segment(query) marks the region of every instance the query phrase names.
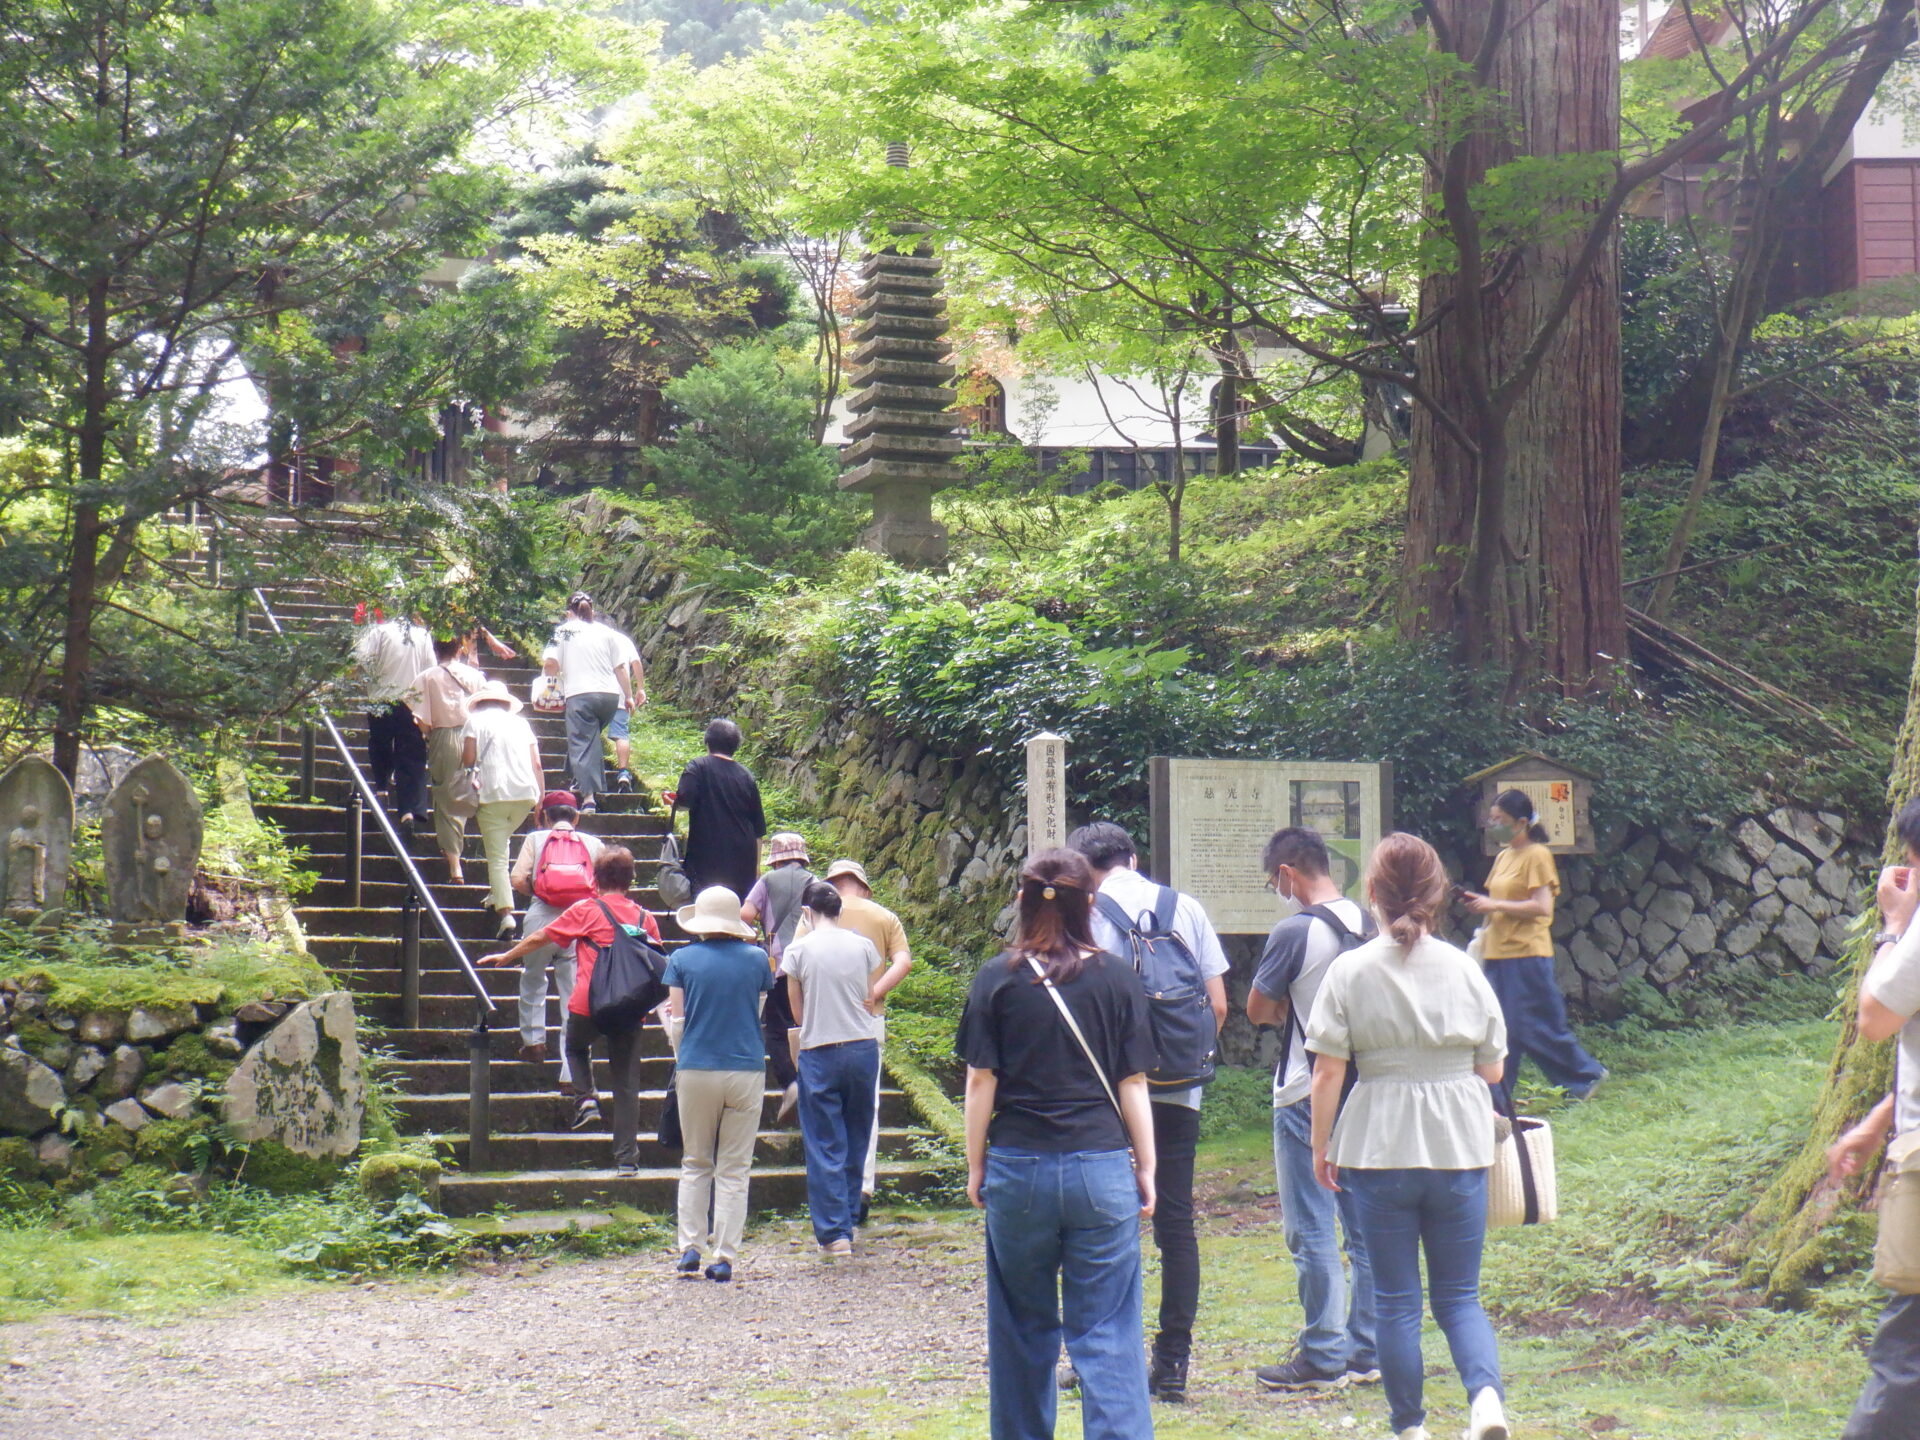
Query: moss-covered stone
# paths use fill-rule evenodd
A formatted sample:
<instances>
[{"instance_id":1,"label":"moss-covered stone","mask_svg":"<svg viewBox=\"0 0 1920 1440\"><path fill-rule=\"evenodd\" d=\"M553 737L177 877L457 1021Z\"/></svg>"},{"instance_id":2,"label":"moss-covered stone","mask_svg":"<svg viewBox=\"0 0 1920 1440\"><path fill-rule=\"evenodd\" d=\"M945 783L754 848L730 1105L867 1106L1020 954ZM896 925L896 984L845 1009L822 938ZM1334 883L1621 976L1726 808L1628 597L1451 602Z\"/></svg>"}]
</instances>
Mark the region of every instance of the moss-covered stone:
<instances>
[{"instance_id":1,"label":"moss-covered stone","mask_svg":"<svg viewBox=\"0 0 1920 1440\"><path fill-rule=\"evenodd\" d=\"M72 1056L74 1046L71 1039L39 1020L23 1018L15 1021L13 1029L21 1048L38 1059L57 1068L62 1068Z\"/></svg>"},{"instance_id":2,"label":"moss-covered stone","mask_svg":"<svg viewBox=\"0 0 1920 1440\"><path fill-rule=\"evenodd\" d=\"M306 1193L327 1189L338 1180L342 1168L339 1162L327 1157L310 1157L297 1154L274 1140L252 1143L238 1177L247 1183L276 1194Z\"/></svg>"},{"instance_id":3,"label":"moss-covered stone","mask_svg":"<svg viewBox=\"0 0 1920 1440\"><path fill-rule=\"evenodd\" d=\"M208 1135L219 1124L212 1116L198 1115L179 1119L154 1121L133 1137L135 1155L143 1161L165 1164L175 1170L199 1169L199 1158L195 1152L202 1148L194 1143L200 1137Z\"/></svg>"},{"instance_id":4,"label":"moss-covered stone","mask_svg":"<svg viewBox=\"0 0 1920 1440\"><path fill-rule=\"evenodd\" d=\"M188 1033L175 1038L156 1058L162 1075L178 1079L203 1079L222 1085L234 1071L235 1063L214 1053L203 1036L197 1033Z\"/></svg>"},{"instance_id":5,"label":"moss-covered stone","mask_svg":"<svg viewBox=\"0 0 1920 1440\"><path fill-rule=\"evenodd\" d=\"M30 1141L15 1136L0 1141L0 1179L9 1179L18 1182L31 1182L41 1180L43 1168Z\"/></svg>"},{"instance_id":6,"label":"moss-covered stone","mask_svg":"<svg viewBox=\"0 0 1920 1440\"><path fill-rule=\"evenodd\" d=\"M388 1152L367 1157L360 1166L358 1180L363 1193L375 1200L391 1201L403 1194L414 1194L438 1209L442 1168L438 1160L404 1152Z\"/></svg>"}]
</instances>

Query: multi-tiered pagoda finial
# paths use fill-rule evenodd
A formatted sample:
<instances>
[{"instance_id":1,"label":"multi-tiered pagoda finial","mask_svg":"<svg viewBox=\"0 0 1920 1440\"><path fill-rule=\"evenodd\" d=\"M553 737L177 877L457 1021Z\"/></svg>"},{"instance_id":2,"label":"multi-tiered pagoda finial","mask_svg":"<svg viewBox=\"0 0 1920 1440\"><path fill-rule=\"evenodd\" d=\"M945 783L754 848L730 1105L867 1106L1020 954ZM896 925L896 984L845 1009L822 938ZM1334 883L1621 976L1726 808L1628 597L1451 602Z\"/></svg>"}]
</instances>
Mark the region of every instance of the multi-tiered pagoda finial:
<instances>
[{"instance_id":1,"label":"multi-tiered pagoda finial","mask_svg":"<svg viewBox=\"0 0 1920 1440\"><path fill-rule=\"evenodd\" d=\"M851 395L842 487L872 495L874 517L861 542L906 564L930 566L945 562L948 532L932 515L933 493L964 478L954 461L961 449L956 422L939 259L924 240L925 226L898 224L889 228L897 244L867 254L860 269L859 309L853 336ZM906 167L908 147L897 142L888 145L888 164Z\"/></svg>"}]
</instances>

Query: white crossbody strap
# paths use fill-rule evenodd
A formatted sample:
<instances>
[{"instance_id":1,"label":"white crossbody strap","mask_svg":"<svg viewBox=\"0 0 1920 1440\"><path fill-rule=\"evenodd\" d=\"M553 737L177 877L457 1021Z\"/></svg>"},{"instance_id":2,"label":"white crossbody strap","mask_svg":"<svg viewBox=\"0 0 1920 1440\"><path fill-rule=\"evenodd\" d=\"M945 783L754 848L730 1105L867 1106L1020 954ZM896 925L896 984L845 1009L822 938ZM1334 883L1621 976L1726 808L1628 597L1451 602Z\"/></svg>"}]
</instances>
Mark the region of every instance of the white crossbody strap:
<instances>
[{"instance_id":1,"label":"white crossbody strap","mask_svg":"<svg viewBox=\"0 0 1920 1440\"><path fill-rule=\"evenodd\" d=\"M1089 1061L1107 1096L1125 1126L1125 1115L1114 1089L1071 1010L1037 959L1029 955L1028 963L1047 990L1084 1054Z\"/></svg>"}]
</instances>

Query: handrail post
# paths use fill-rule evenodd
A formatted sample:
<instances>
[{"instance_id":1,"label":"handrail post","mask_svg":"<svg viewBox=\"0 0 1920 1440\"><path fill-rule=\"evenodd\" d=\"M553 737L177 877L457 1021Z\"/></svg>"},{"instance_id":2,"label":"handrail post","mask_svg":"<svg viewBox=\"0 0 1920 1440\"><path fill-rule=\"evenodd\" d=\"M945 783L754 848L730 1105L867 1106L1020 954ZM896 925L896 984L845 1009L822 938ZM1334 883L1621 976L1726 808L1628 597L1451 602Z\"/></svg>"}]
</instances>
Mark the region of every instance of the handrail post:
<instances>
[{"instance_id":1,"label":"handrail post","mask_svg":"<svg viewBox=\"0 0 1920 1440\"><path fill-rule=\"evenodd\" d=\"M401 979L402 1023L405 1028L419 1029L421 1025L421 906L417 895L409 888L402 900Z\"/></svg>"},{"instance_id":2,"label":"handrail post","mask_svg":"<svg viewBox=\"0 0 1920 1440\"><path fill-rule=\"evenodd\" d=\"M299 796L302 803L311 803L315 794L316 760L315 755L315 729L311 720L304 720L301 727L300 778ZM353 798L358 802L357 790Z\"/></svg>"},{"instance_id":3,"label":"handrail post","mask_svg":"<svg viewBox=\"0 0 1920 1440\"><path fill-rule=\"evenodd\" d=\"M357 787L349 796L347 827L347 908L357 909L361 906L364 839L364 804Z\"/></svg>"},{"instance_id":4,"label":"handrail post","mask_svg":"<svg viewBox=\"0 0 1920 1440\"><path fill-rule=\"evenodd\" d=\"M467 1168L471 1173L490 1169L490 1069L492 1048L486 1009L477 1006L475 1024L469 1035L469 1107Z\"/></svg>"}]
</instances>

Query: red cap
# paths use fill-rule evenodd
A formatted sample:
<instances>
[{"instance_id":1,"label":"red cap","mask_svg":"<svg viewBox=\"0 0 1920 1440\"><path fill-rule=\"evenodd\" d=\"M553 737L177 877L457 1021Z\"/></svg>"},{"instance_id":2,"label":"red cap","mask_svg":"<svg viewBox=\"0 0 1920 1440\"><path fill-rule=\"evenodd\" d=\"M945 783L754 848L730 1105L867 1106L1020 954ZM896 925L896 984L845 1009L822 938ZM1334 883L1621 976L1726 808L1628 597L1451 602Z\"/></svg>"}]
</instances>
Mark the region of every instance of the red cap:
<instances>
[{"instance_id":1,"label":"red cap","mask_svg":"<svg viewBox=\"0 0 1920 1440\"><path fill-rule=\"evenodd\" d=\"M578 809L577 797L570 791L558 790L545 793L539 805L542 810L549 810L555 807L564 807Z\"/></svg>"}]
</instances>

